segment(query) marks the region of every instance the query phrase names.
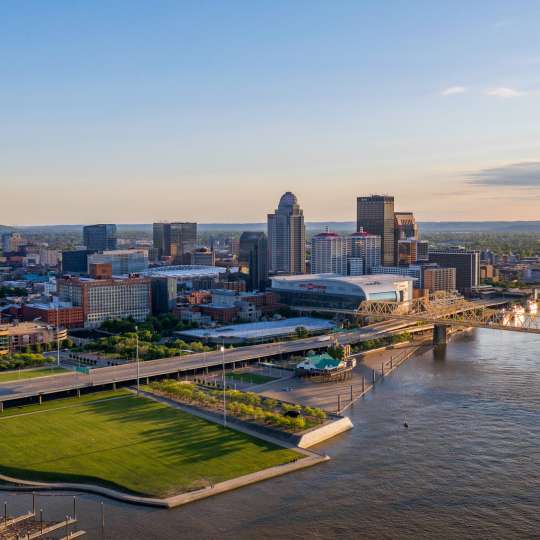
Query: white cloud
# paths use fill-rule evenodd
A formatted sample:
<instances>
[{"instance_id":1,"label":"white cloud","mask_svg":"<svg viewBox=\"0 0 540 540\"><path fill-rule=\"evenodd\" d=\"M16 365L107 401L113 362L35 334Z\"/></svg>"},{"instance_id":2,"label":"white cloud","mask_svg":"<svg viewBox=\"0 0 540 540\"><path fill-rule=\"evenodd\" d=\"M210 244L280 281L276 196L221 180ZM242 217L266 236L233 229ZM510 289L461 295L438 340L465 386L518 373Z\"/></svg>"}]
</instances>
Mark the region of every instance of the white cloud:
<instances>
[{"instance_id":1,"label":"white cloud","mask_svg":"<svg viewBox=\"0 0 540 540\"><path fill-rule=\"evenodd\" d=\"M525 95L525 92L519 91L515 89L506 87L495 87L497 88L492 88L485 91L485 95L494 97L503 98L508 98L519 97Z\"/></svg>"},{"instance_id":2,"label":"white cloud","mask_svg":"<svg viewBox=\"0 0 540 540\"><path fill-rule=\"evenodd\" d=\"M466 88L462 86L450 86L442 91L440 95L447 96L452 95L461 94L466 92Z\"/></svg>"}]
</instances>

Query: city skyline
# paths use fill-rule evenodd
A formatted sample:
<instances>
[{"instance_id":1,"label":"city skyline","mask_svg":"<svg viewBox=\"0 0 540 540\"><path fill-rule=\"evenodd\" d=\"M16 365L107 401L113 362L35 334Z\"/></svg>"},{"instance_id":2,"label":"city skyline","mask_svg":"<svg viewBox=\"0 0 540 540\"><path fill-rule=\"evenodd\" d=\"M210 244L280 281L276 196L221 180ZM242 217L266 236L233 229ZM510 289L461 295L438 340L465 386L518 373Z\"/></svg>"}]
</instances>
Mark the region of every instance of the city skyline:
<instances>
[{"instance_id":1,"label":"city skyline","mask_svg":"<svg viewBox=\"0 0 540 540\"><path fill-rule=\"evenodd\" d=\"M301 199L308 221L354 221L356 196L374 193L392 193L404 209L414 208L419 221L535 220L540 199L540 140L534 119L540 97L538 21L540 6L533 2L492 2L389 5L343 1L339 5L313 2L277 3L261 7L238 1L221 5L153 3L123 6L100 2L85 6L61 1L54 4L35 3L31 9L15 4L4 7L3 58L4 74L0 90L3 160L0 181L4 200L25 204L24 216L16 204L4 205L1 222L8 225L33 225L89 223L149 223L163 219L208 222L261 222L281 193L291 190Z\"/></svg>"}]
</instances>

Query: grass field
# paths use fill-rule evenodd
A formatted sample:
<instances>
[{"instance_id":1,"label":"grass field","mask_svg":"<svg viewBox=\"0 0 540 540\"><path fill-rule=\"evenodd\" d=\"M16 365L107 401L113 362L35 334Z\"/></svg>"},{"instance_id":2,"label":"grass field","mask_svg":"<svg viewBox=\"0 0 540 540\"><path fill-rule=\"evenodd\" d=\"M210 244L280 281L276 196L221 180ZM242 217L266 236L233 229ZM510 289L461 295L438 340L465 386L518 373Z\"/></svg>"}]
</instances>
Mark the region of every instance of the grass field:
<instances>
[{"instance_id":1,"label":"grass field","mask_svg":"<svg viewBox=\"0 0 540 540\"><path fill-rule=\"evenodd\" d=\"M230 373L226 375L228 379L236 380L242 382L254 384L261 384L275 380L276 378L264 375L253 373L245 372L247 373Z\"/></svg>"},{"instance_id":2,"label":"grass field","mask_svg":"<svg viewBox=\"0 0 540 540\"><path fill-rule=\"evenodd\" d=\"M94 483L134 493L162 497L202 487L287 462L299 454L200 419L178 410L142 397L138 398L127 391L119 391L88 395L78 398L51 401L44 404L5 410L0 416L0 472L21 479Z\"/></svg>"},{"instance_id":3,"label":"grass field","mask_svg":"<svg viewBox=\"0 0 540 540\"><path fill-rule=\"evenodd\" d=\"M5 372L0 372L0 383L4 382L8 382L18 380L30 379L63 373L68 372L63 368L52 367L48 368L26 369L18 371L13 370Z\"/></svg>"}]
</instances>

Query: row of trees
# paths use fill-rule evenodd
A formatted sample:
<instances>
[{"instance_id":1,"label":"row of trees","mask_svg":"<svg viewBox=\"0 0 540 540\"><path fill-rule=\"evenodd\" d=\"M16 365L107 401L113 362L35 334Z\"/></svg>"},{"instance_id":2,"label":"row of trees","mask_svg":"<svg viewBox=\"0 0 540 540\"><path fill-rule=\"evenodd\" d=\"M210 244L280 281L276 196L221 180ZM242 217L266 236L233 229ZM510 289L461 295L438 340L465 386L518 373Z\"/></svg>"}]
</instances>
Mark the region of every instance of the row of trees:
<instances>
[{"instance_id":1,"label":"row of trees","mask_svg":"<svg viewBox=\"0 0 540 540\"><path fill-rule=\"evenodd\" d=\"M255 421L292 431L298 431L322 423L326 418L326 414L322 409L284 403L270 398L263 397L255 393L228 389L225 393L227 410L228 414L249 421ZM223 401L223 391L200 387L192 383L172 381L151 382L150 387L153 391L182 402L212 409L218 409L222 407ZM290 414L293 410L295 414Z\"/></svg>"},{"instance_id":2,"label":"row of trees","mask_svg":"<svg viewBox=\"0 0 540 540\"><path fill-rule=\"evenodd\" d=\"M37 343L30 345L26 345L21 347L21 353L27 354L31 353L35 353L39 354L43 352L48 352L53 351L57 349L57 345L55 341L53 342ZM73 348L75 345L73 341L69 338L61 341L59 346L64 349L67 348Z\"/></svg>"},{"instance_id":3,"label":"row of trees","mask_svg":"<svg viewBox=\"0 0 540 540\"><path fill-rule=\"evenodd\" d=\"M3 298L14 296L27 296L28 292L26 288L18 287L0 286L0 299Z\"/></svg>"},{"instance_id":4,"label":"row of trees","mask_svg":"<svg viewBox=\"0 0 540 540\"><path fill-rule=\"evenodd\" d=\"M171 336L175 331L189 329L198 327L197 323L183 322L178 320L174 315L167 313L149 317L145 322L137 322L132 318L105 321L101 326L102 330L115 334L135 333L137 327L141 337L148 341L158 341L164 337Z\"/></svg>"},{"instance_id":5,"label":"row of trees","mask_svg":"<svg viewBox=\"0 0 540 540\"><path fill-rule=\"evenodd\" d=\"M139 357L143 360L149 360L173 356L179 356L187 354L191 352L202 352L211 350L210 347L204 345L200 342L187 343L180 339L172 340L164 344L155 342L152 338L152 333L148 330L142 330L138 332L139 340ZM137 334L134 332L128 332L121 335L117 335L100 338L89 343L80 348L82 351L93 352L99 352L116 355L120 358L127 359L131 359L135 358L137 345Z\"/></svg>"},{"instance_id":6,"label":"row of trees","mask_svg":"<svg viewBox=\"0 0 540 540\"><path fill-rule=\"evenodd\" d=\"M41 354L29 353L16 353L0 357L0 370L7 370L24 368L37 367L47 364L48 359Z\"/></svg>"},{"instance_id":7,"label":"row of trees","mask_svg":"<svg viewBox=\"0 0 540 540\"><path fill-rule=\"evenodd\" d=\"M376 338L364 341L356 345L353 345L352 348L353 352L356 353L364 351L367 351L400 343L407 342L412 340L412 334L409 332L402 332L402 333L391 336L393 337L381 338Z\"/></svg>"}]
</instances>

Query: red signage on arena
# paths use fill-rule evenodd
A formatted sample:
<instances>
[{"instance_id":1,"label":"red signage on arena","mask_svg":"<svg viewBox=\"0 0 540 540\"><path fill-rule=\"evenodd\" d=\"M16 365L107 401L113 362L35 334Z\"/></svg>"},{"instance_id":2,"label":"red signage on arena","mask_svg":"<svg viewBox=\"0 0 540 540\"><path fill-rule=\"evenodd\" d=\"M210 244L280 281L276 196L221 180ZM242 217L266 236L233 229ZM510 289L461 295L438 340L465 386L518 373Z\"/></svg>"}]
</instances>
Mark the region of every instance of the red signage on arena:
<instances>
[{"instance_id":1,"label":"red signage on arena","mask_svg":"<svg viewBox=\"0 0 540 540\"><path fill-rule=\"evenodd\" d=\"M321 290L325 290L328 288L327 287L323 285L319 285L312 283L308 283L306 284L300 284L299 286L300 288L304 288L310 290L317 290L315 289Z\"/></svg>"}]
</instances>

